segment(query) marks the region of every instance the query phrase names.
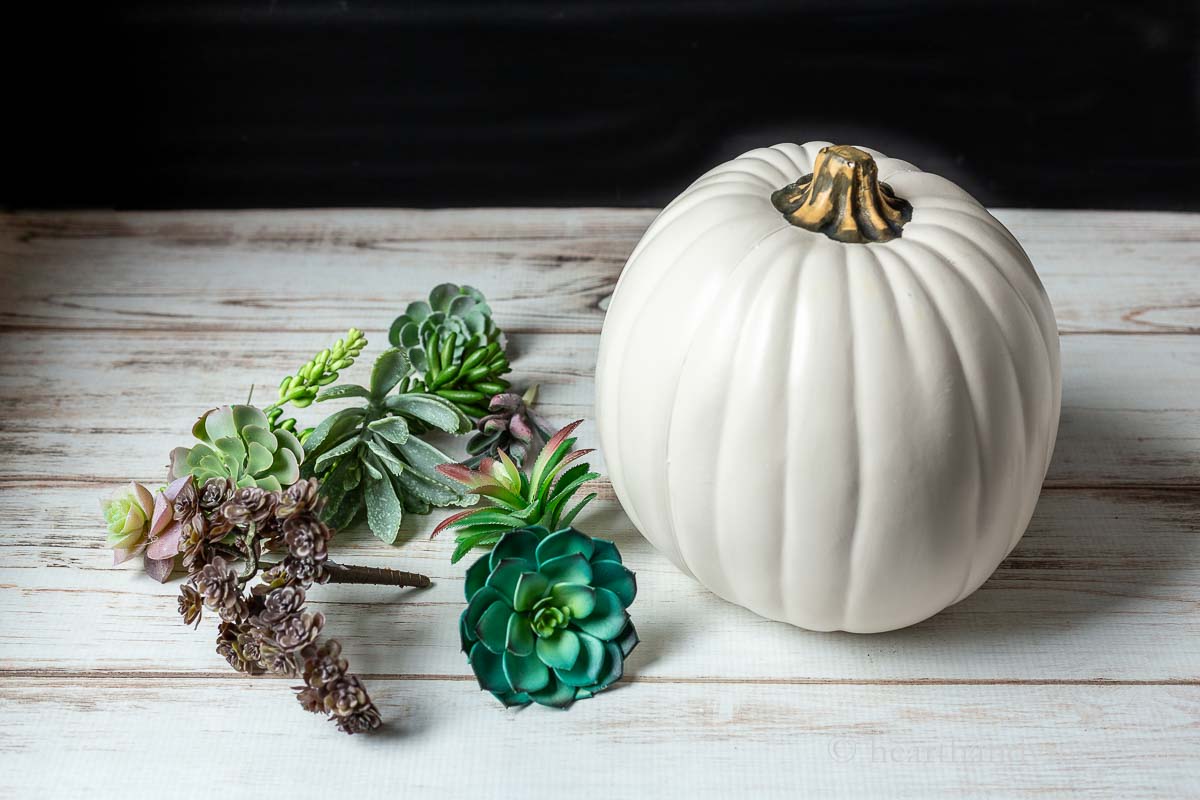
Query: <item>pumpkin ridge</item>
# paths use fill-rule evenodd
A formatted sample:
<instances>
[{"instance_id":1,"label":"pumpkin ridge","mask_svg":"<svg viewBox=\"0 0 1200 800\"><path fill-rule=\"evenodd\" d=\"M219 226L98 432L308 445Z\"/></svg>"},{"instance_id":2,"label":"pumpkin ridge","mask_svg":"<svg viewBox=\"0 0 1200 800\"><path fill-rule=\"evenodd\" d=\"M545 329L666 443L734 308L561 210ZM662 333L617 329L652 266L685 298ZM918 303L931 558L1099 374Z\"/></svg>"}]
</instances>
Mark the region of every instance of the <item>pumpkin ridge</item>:
<instances>
[{"instance_id":1,"label":"pumpkin ridge","mask_svg":"<svg viewBox=\"0 0 1200 800\"><path fill-rule=\"evenodd\" d=\"M1013 282L1006 271L998 263L993 260L999 273L1019 301L1029 317L1041 340L1046 356L1046 367L1052 386L1054 382L1054 360L1051 350L1051 345L1045 334L1045 329L1029 300L1025 295ZM1031 278L1033 287L1044 296L1045 290L1038 277L1034 274L1026 276ZM1015 260L1028 262L1028 257L1015 239L1011 239L1013 245L1022 258ZM1051 437L1050 444L1046 459L1047 467L1052 456L1055 437ZM926 224L949 230L944 224L933 222L927 222ZM989 215L992 226L1000 226L1000 222ZM1050 414L1054 415L1052 396ZM1005 237L1005 241L1010 240L1011 234ZM1057 333L1057 323L1055 322L1055 330Z\"/></svg>"},{"instance_id":2,"label":"pumpkin ridge","mask_svg":"<svg viewBox=\"0 0 1200 800\"><path fill-rule=\"evenodd\" d=\"M1023 466L1029 466L1030 454L1036 451L1031 446L1035 437L1026 406L1027 393L1022 382L1015 352L993 309L972 281L960 273L959 278L969 284L980 296L989 312L989 316L1000 332L1008 354L1010 368L1020 401L1018 405L1021 416L1021 429L1024 433L1024 449L1022 461ZM1036 318L1024 297L1011 282L995 255L977 241L954 230L943 224L930 222L926 224L938 227L976 251L992 266L999 279L1017 299L1029 320L1040 344L1039 351L1045 352L1046 342ZM1024 526L1020 526L1009 539L1008 552L1012 550L1024 532ZM1042 478L1049 465L1050 454L1043 458L1039 455ZM1053 383L1052 365L1046 352L1047 357L1044 362ZM1050 404L1054 402L1052 390L1049 394ZM1030 395L1030 401L1037 398Z\"/></svg>"},{"instance_id":3,"label":"pumpkin ridge","mask_svg":"<svg viewBox=\"0 0 1200 800\"><path fill-rule=\"evenodd\" d=\"M975 537L979 536L983 514L984 493L988 485L986 463L983 451L983 441L980 431L979 412L972 382L968 376L960 343L949 324L943 306L924 278L919 275L908 253L903 252L903 248L897 248L897 252L909 265L913 275L924 292L928 303L934 311L933 315L948 342L956 364L959 380L967 399L966 407L969 415L976 469L975 484ZM940 262L947 272L957 271L958 267L939 251L909 235L907 249L919 249L936 262ZM958 588L952 597L960 597L970 581L975 555L973 550Z\"/></svg>"},{"instance_id":4,"label":"pumpkin ridge","mask_svg":"<svg viewBox=\"0 0 1200 800\"><path fill-rule=\"evenodd\" d=\"M946 262L948 267L945 272L968 292L974 295L986 313L978 316L987 318L1003 346L1008 359L1007 364L1012 387L1016 394L1016 406L1018 417L1018 430L1022 431L1020 457L1017 464L1019 473L1015 478L1018 485L1031 456L1030 441L1031 433L1029 416L1026 411L1027 395L1021 379L1012 343L1000 322L998 310L988 299L976 280L950 262ZM986 563L986 547L982 545L987 533L982 524L977 523L976 542L971 573L966 585L954 602L964 599L973 589L969 588L978 578L975 561L982 560ZM972 239L937 223L927 223L941 228L946 235L961 242L965 247L978 253L994 272L1002 272L991 254ZM1015 543L1010 533L1008 550ZM1002 276L998 279L1011 288L1010 284ZM919 233L913 240L920 244ZM980 583L988 576L982 576ZM1022 526L1019 530L1023 534Z\"/></svg>"},{"instance_id":5,"label":"pumpkin ridge","mask_svg":"<svg viewBox=\"0 0 1200 800\"><path fill-rule=\"evenodd\" d=\"M640 300L636 305L631 305L629 311L620 317L613 318L611 314L606 317L605 328L608 328L610 320L620 326L618 330L628 349L632 332L636 329L637 321L659 289L687 253L695 246L695 242L691 241L683 245L673 257L667 269L662 271L650 285L642 288ZM624 459L609 459L608 470L615 489L626 498L621 504L639 532L646 530L632 496L623 490L625 486L623 463ZM626 267L626 273L633 274L628 265L634 265L637 253L658 239L663 232L671 229L681 217L676 217L660 226L654 231L648 230ZM627 361L623 351L620 359L615 358L607 351L601 364L607 363L619 376L610 385L619 385L625 380L624 373ZM620 406L621 404L619 394L611 412L614 422L611 429L616 437L616 447L619 456L624 447L620 433L621 427L620 421L623 415ZM739 224L742 220L752 219L756 214L748 213L726 220L720 227ZM718 194L713 198L705 197L689 208L692 212L703 204L727 196ZM624 282L625 273L615 288L610 306L615 305ZM678 555L673 533L670 548ZM653 230L658 219L650 226ZM615 331L609 338L618 335ZM681 562L681 568L687 569ZM626 287L626 294L630 290Z\"/></svg>"},{"instance_id":6,"label":"pumpkin ridge","mask_svg":"<svg viewBox=\"0 0 1200 800\"><path fill-rule=\"evenodd\" d=\"M787 583L786 576L791 563L788 554L794 515L791 487L793 479L794 466L796 459L791 456L795 451L791 444L792 428L790 407L792 403L791 390L797 359L803 352L796 340L798 335L803 335L803 330L799 323L799 311L801 304L805 267L818 248L812 247L803 254L794 269L795 274L791 306L793 310L789 335L789 356L784 385L788 392L788 412L785 416L782 440L784 444L783 489L781 493L783 500L782 524L778 560L779 575L778 580L780 603L784 618L788 620L792 616L790 599L793 595L784 589Z\"/></svg>"},{"instance_id":7,"label":"pumpkin ridge","mask_svg":"<svg viewBox=\"0 0 1200 800\"><path fill-rule=\"evenodd\" d=\"M727 297L723 291L760 249L767 240L790 227L782 224L755 241L723 278L720 286L704 309L703 317L708 319L713 305ZM670 451L674 431L675 407L678 402L681 383L701 337L692 336L682 356L672 389L670 405L672 410L668 420L666 436L668 455ZM677 512L673 495L670 491L671 473L669 462L665 472L665 483L670 501L668 505L668 523L673 547L686 564L686 559L677 534ZM729 404L726 398L722 398L722 411L719 424L712 433L711 440L716 442L718 451L713 460L718 466L724 463L720 456L722 435L727 426ZM722 492L712 492L713 508L710 518L714 520L714 549L718 555L717 564L723 564L724 560L720 558L721 546L718 505ZM727 573L722 568L720 578L724 588L728 591L729 582ZM768 269L776 256L772 256L759 265L759 269ZM742 321L735 338L740 338L748 319ZM690 565L687 569L690 574L695 575ZM724 595L713 586L713 592Z\"/></svg>"},{"instance_id":8,"label":"pumpkin ridge","mask_svg":"<svg viewBox=\"0 0 1200 800\"><path fill-rule=\"evenodd\" d=\"M850 256L853 251L848 248L838 248L841 254L843 279L846 298L847 327L851 362L847 367L850 383L850 417L853 421L854 441L853 447L846 448L855 452L855 466L853 471L856 475L853 522L850 528L845 563L845 586L842 602L841 627L845 629L856 605L855 579L863 537L859 536L859 526L862 518L863 482L863 458L862 425L860 417L862 403L858 395L862 383L857 372L860 360L858 351L862 337L855 334L854 293L852 285L852 273L859 271L850 267Z\"/></svg>"}]
</instances>

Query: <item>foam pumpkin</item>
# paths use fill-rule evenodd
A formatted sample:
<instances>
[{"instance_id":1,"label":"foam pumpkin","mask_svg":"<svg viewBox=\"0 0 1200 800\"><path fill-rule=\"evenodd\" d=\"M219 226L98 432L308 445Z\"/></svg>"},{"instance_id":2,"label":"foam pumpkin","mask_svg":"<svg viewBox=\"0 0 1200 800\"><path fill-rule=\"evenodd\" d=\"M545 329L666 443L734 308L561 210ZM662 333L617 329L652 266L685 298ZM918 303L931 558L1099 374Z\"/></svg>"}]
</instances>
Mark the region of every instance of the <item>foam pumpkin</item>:
<instances>
[{"instance_id":1,"label":"foam pumpkin","mask_svg":"<svg viewBox=\"0 0 1200 800\"><path fill-rule=\"evenodd\" d=\"M660 213L630 256L609 305L597 365L597 418L604 455L617 496L634 524L655 547L717 595L769 618L816 630L887 631L918 622L967 597L983 583L1018 542L1031 518L1055 443L1061 396L1059 345L1053 310L1034 268L1014 236L967 193L947 180L869 149L814 142L753 150L704 174Z\"/></svg>"}]
</instances>

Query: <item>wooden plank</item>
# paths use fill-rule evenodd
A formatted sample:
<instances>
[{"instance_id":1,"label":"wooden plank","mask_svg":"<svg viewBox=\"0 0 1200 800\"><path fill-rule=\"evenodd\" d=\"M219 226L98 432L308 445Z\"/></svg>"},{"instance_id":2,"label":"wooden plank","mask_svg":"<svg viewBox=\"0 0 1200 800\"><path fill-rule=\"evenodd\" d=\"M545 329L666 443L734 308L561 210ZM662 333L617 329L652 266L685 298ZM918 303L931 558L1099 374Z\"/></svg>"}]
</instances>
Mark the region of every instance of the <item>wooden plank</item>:
<instances>
[{"instance_id":1,"label":"wooden plank","mask_svg":"<svg viewBox=\"0 0 1200 800\"><path fill-rule=\"evenodd\" d=\"M28 213L0 215L0 296L6 297L0 325L11 328L103 328L146 331L337 331L351 324L383 331L403 306L447 278L480 286L492 302L502 326L512 331L597 332L619 269L655 213L649 210L579 209L468 209L451 211L369 210L131 213ZM1064 332L1193 333L1200 331L1200 214L1129 212L1002 210L995 212L1025 246L1045 282ZM356 280L339 280L351 270Z\"/></svg>"},{"instance_id":2,"label":"wooden plank","mask_svg":"<svg viewBox=\"0 0 1200 800\"><path fill-rule=\"evenodd\" d=\"M149 334L145 332L17 332L0 333L0 450L10 456L0 461L0 481L117 482L131 478L161 481L170 448L187 442L194 419L205 408L246 397L254 381L260 403L270 398L280 377L294 369L331 338L320 334L284 332L255 336L254 350L249 350L247 334L232 332ZM1194 367L1200 363L1200 337L1178 336L1087 336L1063 338L1063 410L1058 442L1047 480L1050 486L1200 485L1200 393L1195 392ZM588 420L580 431L581 446L595 446L592 378L598 339L594 334L514 335L514 382L541 383L540 410L555 425L581 418ZM370 357L383 349L376 333L365 360L344 377L366 382ZM312 425L330 410L317 405L298 415ZM597 453L592 463L604 473L603 456Z\"/></svg>"},{"instance_id":3,"label":"wooden plank","mask_svg":"<svg viewBox=\"0 0 1200 800\"><path fill-rule=\"evenodd\" d=\"M1200 747L1200 687L1044 686L784 686L750 683L668 685L636 680L564 712L538 708L508 712L466 681L371 681L367 687L390 725L376 737L345 737L326 722L301 713L284 681L233 678L227 680L51 679L0 683L6 713L0 736L6 769L0 772L0 794L25 798L84 796L158 797L168 783L171 798L242 796L265 784L278 796L380 796L400 793L472 800L574 794L613 797L775 798L884 796L925 800L937 797L1186 797L1200 792L1195 756Z\"/></svg>"},{"instance_id":4,"label":"wooden plank","mask_svg":"<svg viewBox=\"0 0 1200 800\"><path fill-rule=\"evenodd\" d=\"M1200 548L1191 493L1175 491L1117 492L1068 490L1046 492L1025 539L978 593L925 623L903 631L871 636L811 633L765 620L716 598L679 572L636 533L615 502L606 499L580 517L581 528L616 540L639 579L640 595L632 610L644 642L631 658L631 670L656 680L747 679L788 682L835 681L1021 681L1030 679L1200 682ZM112 568L102 544L92 487L25 487L0 494L0 516L8 525L0 546L0 670L23 673L116 671L185 674L224 674L228 669L212 649L216 623L207 619L197 633L184 626L174 607L179 584L159 586L130 565ZM338 560L425 571L436 583L426 591L330 586L314 588L312 598L327 616L329 633L342 639L355 669L371 674L470 674L458 647L456 621L463 607L462 578L466 564L450 565L450 539L427 540L433 518L409 518L406 541L399 547L385 546L360 527L338 535L332 552ZM47 516L23 511L46 508Z\"/></svg>"}]
</instances>

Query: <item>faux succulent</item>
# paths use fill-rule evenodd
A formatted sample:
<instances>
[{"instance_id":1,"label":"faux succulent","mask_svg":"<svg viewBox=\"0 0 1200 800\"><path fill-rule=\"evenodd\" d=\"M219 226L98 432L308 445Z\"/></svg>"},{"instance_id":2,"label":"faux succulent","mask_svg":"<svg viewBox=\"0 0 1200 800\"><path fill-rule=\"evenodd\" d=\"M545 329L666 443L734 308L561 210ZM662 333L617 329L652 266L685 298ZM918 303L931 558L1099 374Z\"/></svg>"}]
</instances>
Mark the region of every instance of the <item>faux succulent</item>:
<instances>
[{"instance_id":1,"label":"faux succulent","mask_svg":"<svg viewBox=\"0 0 1200 800\"><path fill-rule=\"evenodd\" d=\"M546 444L526 475L502 449L496 459L485 458L477 471L461 464L447 464L436 467L443 475L466 486L469 493L481 496L488 505L453 514L441 522L433 532L434 537L444 529L455 529L457 545L451 561L456 563L473 547L494 545L509 530L531 526L540 526L553 530L569 526L584 506L597 495L589 494L568 510L573 496L585 482L599 477L585 463L571 464L592 450L573 451L575 440L570 434L583 422L578 420L558 431Z\"/></svg>"},{"instance_id":2,"label":"faux succulent","mask_svg":"<svg viewBox=\"0 0 1200 800\"><path fill-rule=\"evenodd\" d=\"M466 447L469 457L464 463L471 467L478 467L484 458L497 458L500 450L507 453L518 467L523 466L527 457L551 436L544 423L533 411L532 407L536 399L538 387L535 383L522 396L511 392L494 395L488 406L489 414L476 421L476 433L468 440Z\"/></svg>"},{"instance_id":3,"label":"faux succulent","mask_svg":"<svg viewBox=\"0 0 1200 800\"><path fill-rule=\"evenodd\" d=\"M501 332L491 318L491 311L483 294L472 287L446 283L435 287L430 293L428 302L418 301L410 304L404 314L394 320L389 331L389 341L393 346L404 350L418 375L424 377L431 367L431 356L438 354L446 342L450 342L452 360L460 360L468 346L484 347L500 340ZM451 359L440 359L448 363Z\"/></svg>"},{"instance_id":4,"label":"faux succulent","mask_svg":"<svg viewBox=\"0 0 1200 800\"><path fill-rule=\"evenodd\" d=\"M297 434L302 442L312 430L310 429L296 433L296 419L281 420L284 406L289 404L296 408L304 408L314 402L321 388L333 383L338 379L340 370L350 367L368 343L362 331L351 327L345 336L337 341L330 347L321 351L297 370L295 374L285 377L279 386L276 403L264 409L272 429L282 428Z\"/></svg>"},{"instance_id":5,"label":"faux succulent","mask_svg":"<svg viewBox=\"0 0 1200 800\"><path fill-rule=\"evenodd\" d=\"M305 440L305 475L321 478L321 493L328 501L323 518L334 528L346 527L365 506L369 527L380 539L394 543L404 512L427 514L433 506L467 505L475 501L437 469L454 461L449 456L411 433L414 424L462 434L470 429L470 421L451 403L430 393L390 393L412 370L404 351L392 347L379 356L374 365L369 388L351 384L336 385L320 392L317 402L345 398L363 398L364 404L335 412L320 423Z\"/></svg>"},{"instance_id":6,"label":"faux succulent","mask_svg":"<svg viewBox=\"0 0 1200 800\"><path fill-rule=\"evenodd\" d=\"M268 418L260 409L247 405L232 405L209 410L193 426L192 433L198 441L191 448L179 447L172 452L169 481L191 474L199 485L211 478L228 478L237 487L255 486L270 491L276 491L295 482L300 477L300 465L305 459L304 449L294 434L284 429L271 430Z\"/></svg>"},{"instance_id":7,"label":"faux succulent","mask_svg":"<svg viewBox=\"0 0 1200 800\"><path fill-rule=\"evenodd\" d=\"M552 533L539 526L505 532L489 555L483 556L467 570L465 587L468 604L460 619L460 641L480 686L508 706L532 703L564 708L578 699L590 697L611 685L622 676L624 661L639 641L626 609L636 597L636 577L622 564L620 555L613 542L591 538L570 527Z\"/></svg>"},{"instance_id":8,"label":"faux succulent","mask_svg":"<svg viewBox=\"0 0 1200 800\"><path fill-rule=\"evenodd\" d=\"M401 384L400 392L433 393L453 403L468 417L475 419L487 415L486 405L490 397L509 388L509 383L500 377L511 370L502 345L501 333L491 318L491 311L482 294L472 287L442 284L431 292L429 301L410 304L406 312L394 321L389 336L391 343L405 352L413 366L413 373Z\"/></svg>"}]
</instances>

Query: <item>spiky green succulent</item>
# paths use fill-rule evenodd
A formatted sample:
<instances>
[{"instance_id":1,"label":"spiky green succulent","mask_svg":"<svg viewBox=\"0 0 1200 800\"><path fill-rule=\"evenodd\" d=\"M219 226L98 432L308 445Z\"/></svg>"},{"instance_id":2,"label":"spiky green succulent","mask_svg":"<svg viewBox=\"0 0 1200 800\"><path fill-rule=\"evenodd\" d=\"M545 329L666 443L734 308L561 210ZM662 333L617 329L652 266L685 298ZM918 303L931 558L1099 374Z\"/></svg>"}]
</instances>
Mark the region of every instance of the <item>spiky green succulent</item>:
<instances>
[{"instance_id":1,"label":"spiky green succulent","mask_svg":"<svg viewBox=\"0 0 1200 800\"><path fill-rule=\"evenodd\" d=\"M622 564L620 553L612 542L588 536L570 527L552 533L539 526L505 532L492 551L467 569L465 587L468 604L460 618L460 641L481 688L490 692L507 706L535 703L561 708L606 689L622 676L625 659L638 643L637 633L626 610L636 597L636 576Z\"/></svg>"},{"instance_id":2,"label":"spiky green succulent","mask_svg":"<svg viewBox=\"0 0 1200 800\"><path fill-rule=\"evenodd\" d=\"M426 514L435 506L466 505L476 501L436 469L454 460L412 433L414 424L458 434L469 430L470 422L453 404L435 395L419 393L390 393L412 370L402 350L391 348L379 356L374 366L369 387L343 383L321 391L316 401L361 397L365 404L336 411L316 426L303 444L307 459L303 475L321 478L321 492L328 500L323 516L334 529L347 526L365 507L368 524L373 533L388 544L395 541L404 512Z\"/></svg>"},{"instance_id":3,"label":"spiky green succulent","mask_svg":"<svg viewBox=\"0 0 1200 800\"><path fill-rule=\"evenodd\" d=\"M304 408L314 402L321 388L334 383L338 379L340 370L350 367L368 343L362 331L352 326L345 336L317 354L294 373L284 378L279 386L275 403L264 410L273 429L282 428L297 434L302 442L312 430L296 431L296 420L292 418L281 420L283 406L290 404L295 408Z\"/></svg>"},{"instance_id":4,"label":"spiky green succulent","mask_svg":"<svg viewBox=\"0 0 1200 800\"><path fill-rule=\"evenodd\" d=\"M283 429L271 430L268 418L261 409L247 405L232 405L210 410L201 417L191 430L198 442L190 448L180 447L172 451L169 479L173 480L191 474L198 486L213 477L230 479L238 487L257 486L268 491L278 491L298 480L305 453L299 441L290 431Z\"/></svg>"},{"instance_id":5,"label":"spiky green succulent","mask_svg":"<svg viewBox=\"0 0 1200 800\"><path fill-rule=\"evenodd\" d=\"M508 530L531 526L540 526L553 530L569 526L585 505L597 496L592 492L568 510L573 497L585 482L599 477L584 463L567 466L593 450L572 451L576 440L570 435L583 421L578 420L563 428L551 437L527 473L517 466L503 450L498 452L499 459L484 459L477 471L461 464L442 465L437 468L442 474L465 486L469 493L481 496L488 505L454 514L442 521L433 532L434 536L446 529L455 530L457 545L451 560L456 563L473 547L495 545Z\"/></svg>"},{"instance_id":6,"label":"spiky green succulent","mask_svg":"<svg viewBox=\"0 0 1200 800\"><path fill-rule=\"evenodd\" d=\"M401 388L401 392L429 392L455 403L464 414L476 419L487 414L486 405L490 397L509 388L509 384L501 376L510 371L502 340L502 333L491 318L491 310L482 294L473 287L443 284L433 288L428 302L420 301L410 304L405 313L394 321L389 332L389 339L392 345L403 350L413 365L413 374Z\"/></svg>"}]
</instances>

